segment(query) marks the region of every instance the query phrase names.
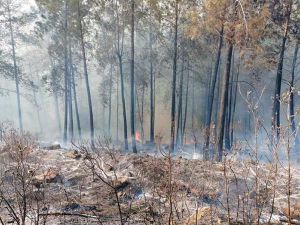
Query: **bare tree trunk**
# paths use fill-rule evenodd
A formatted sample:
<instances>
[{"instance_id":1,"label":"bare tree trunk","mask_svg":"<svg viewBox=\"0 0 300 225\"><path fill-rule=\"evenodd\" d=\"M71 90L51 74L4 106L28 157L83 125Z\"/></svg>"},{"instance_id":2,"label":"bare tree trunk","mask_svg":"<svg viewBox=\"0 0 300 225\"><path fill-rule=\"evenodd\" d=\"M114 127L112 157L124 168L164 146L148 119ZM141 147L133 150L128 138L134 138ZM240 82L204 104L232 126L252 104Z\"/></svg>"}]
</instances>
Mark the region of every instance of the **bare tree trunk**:
<instances>
[{"instance_id":1,"label":"bare tree trunk","mask_svg":"<svg viewBox=\"0 0 300 225\"><path fill-rule=\"evenodd\" d=\"M62 132L62 128L60 115L59 111L58 96L56 90L53 94L55 107L56 119L57 119L58 127L60 133Z\"/></svg>"},{"instance_id":2,"label":"bare tree trunk","mask_svg":"<svg viewBox=\"0 0 300 225\"><path fill-rule=\"evenodd\" d=\"M281 89L282 77L283 71L283 67L285 51L286 43L288 36L289 25L290 19L290 12L286 19L285 28L285 32L282 41L280 54L278 64L276 80L274 98L273 102L272 121L272 128L275 133L276 133L277 137L277 141L279 140L280 130L280 109Z\"/></svg>"},{"instance_id":3,"label":"bare tree trunk","mask_svg":"<svg viewBox=\"0 0 300 225\"><path fill-rule=\"evenodd\" d=\"M226 150L230 150L231 148L230 131L231 125L232 114L232 110L233 92L233 87L234 69L234 53L233 51L232 59L232 63L231 67L232 67L231 71L230 86L230 91L228 95L228 98L229 104L227 108L227 112L225 126L225 148Z\"/></svg>"},{"instance_id":4,"label":"bare tree trunk","mask_svg":"<svg viewBox=\"0 0 300 225\"><path fill-rule=\"evenodd\" d=\"M135 0L131 0L131 133L132 145L133 153L137 153L135 131L135 80L134 67L135 47L135 37L134 39L135 31Z\"/></svg>"},{"instance_id":5,"label":"bare tree trunk","mask_svg":"<svg viewBox=\"0 0 300 225\"><path fill-rule=\"evenodd\" d=\"M155 127L154 114L154 78L153 61L153 46L152 31L150 31L150 41L149 39L150 45L150 143L154 144L154 137L155 133L154 131Z\"/></svg>"},{"instance_id":6,"label":"bare tree trunk","mask_svg":"<svg viewBox=\"0 0 300 225\"><path fill-rule=\"evenodd\" d=\"M223 151L224 130L225 126L225 121L226 111L228 104L228 97L229 81L231 69L231 65L233 50L233 45L230 41L227 54L226 67L224 76L222 82L222 88L220 106L218 121L218 129L217 127L218 134L217 147L216 160L218 161L222 161Z\"/></svg>"},{"instance_id":7,"label":"bare tree trunk","mask_svg":"<svg viewBox=\"0 0 300 225\"><path fill-rule=\"evenodd\" d=\"M89 79L87 65L86 54L84 40L84 36L83 31L81 14L80 5L80 0L78 3L78 21L79 25L80 37L82 53L83 60L84 74L86 84L86 88L88 97L89 115L90 119L90 131L91 145L93 148L95 147L94 142L94 126L93 111L91 94L89 82Z\"/></svg>"},{"instance_id":8,"label":"bare tree trunk","mask_svg":"<svg viewBox=\"0 0 300 225\"><path fill-rule=\"evenodd\" d=\"M182 130L181 143L184 143L184 139L185 135L186 125L188 109L188 105L189 91L189 81L190 77L189 64L190 66L189 62L189 58L188 60L187 71L187 80L186 89L185 104L184 119L183 126Z\"/></svg>"},{"instance_id":9,"label":"bare tree trunk","mask_svg":"<svg viewBox=\"0 0 300 225\"><path fill-rule=\"evenodd\" d=\"M18 112L19 128L21 133L23 133L23 126L22 113L20 96L19 83L19 77L17 64L15 47L15 43L13 27L12 22L10 6L9 5L11 3L8 3L8 6L7 8L9 17L9 25L11 41L12 53L13 62L14 70L14 74L16 89L17 100Z\"/></svg>"},{"instance_id":10,"label":"bare tree trunk","mask_svg":"<svg viewBox=\"0 0 300 225\"><path fill-rule=\"evenodd\" d=\"M223 24L220 32L219 43L214 70L214 72L211 84L210 93L209 92L208 108L207 117L205 123L205 142L203 152L203 156L204 160L208 160L209 158L209 153L210 133L211 123L213 111L213 106L215 95L215 88L219 70L221 54L222 49L223 45L223 37L224 29Z\"/></svg>"},{"instance_id":11,"label":"bare tree trunk","mask_svg":"<svg viewBox=\"0 0 300 225\"><path fill-rule=\"evenodd\" d=\"M54 100L55 108L55 110L57 122L59 132L61 135L62 129L61 120L59 111L58 96L57 84L56 75L57 77L55 66L52 59L50 59L51 63L52 71L52 76L51 74L52 80L52 88Z\"/></svg>"},{"instance_id":12,"label":"bare tree trunk","mask_svg":"<svg viewBox=\"0 0 300 225\"><path fill-rule=\"evenodd\" d=\"M110 85L109 90L109 113L108 128L108 133L110 137L111 135L111 126L112 110L112 88L113 84L112 80L113 70L113 66L111 62L110 72L109 85Z\"/></svg>"},{"instance_id":13,"label":"bare tree trunk","mask_svg":"<svg viewBox=\"0 0 300 225\"><path fill-rule=\"evenodd\" d=\"M73 73L71 61L70 47L70 43L69 45L69 59L68 63L69 67L68 88L68 93L69 117L69 135L70 141L73 141L74 137L74 131L73 114L73 104L72 87L72 79Z\"/></svg>"},{"instance_id":14,"label":"bare tree trunk","mask_svg":"<svg viewBox=\"0 0 300 225\"><path fill-rule=\"evenodd\" d=\"M141 119L142 117L141 124L141 129L142 143L145 143L145 139L144 128L144 110L145 94L145 85L143 85L142 94L141 110Z\"/></svg>"},{"instance_id":15,"label":"bare tree trunk","mask_svg":"<svg viewBox=\"0 0 300 225\"><path fill-rule=\"evenodd\" d=\"M290 86L290 95L289 104L290 122L291 130L295 138L296 136L296 129L295 120L294 103L294 90L295 72L297 60L298 56L299 46L300 39L298 39L296 43L295 49L294 52L294 56L293 60L291 77Z\"/></svg>"},{"instance_id":16,"label":"bare tree trunk","mask_svg":"<svg viewBox=\"0 0 300 225\"><path fill-rule=\"evenodd\" d=\"M118 144L119 140L119 80L117 76L117 90L116 88L117 96L117 101L116 112L117 110L116 115L117 113L116 118L116 137L117 135L116 140Z\"/></svg>"},{"instance_id":17,"label":"bare tree trunk","mask_svg":"<svg viewBox=\"0 0 300 225\"><path fill-rule=\"evenodd\" d=\"M182 57L182 68L180 77L179 86L179 100L177 108L177 125L176 142L176 148L179 148L182 143L180 143L181 139L181 135L180 133L182 126L181 122L182 118L182 111L183 93L183 84L184 66L184 57Z\"/></svg>"},{"instance_id":18,"label":"bare tree trunk","mask_svg":"<svg viewBox=\"0 0 300 225\"><path fill-rule=\"evenodd\" d=\"M78 106L77 95L75 79L74 69L73 65L72 54L72 50L70 46L69 48L70 53L70 58L71 80L71 86L73 94L74 98L74 102L76 118L77 126L78 130L78 134L80 141L82 138L81 127L79 111Z\"/></svg>"},{"instance_id":19,"label":"bare tree trunk","mask_svg":"<svg viewBox=\"0 0 300 225\"><path fill-rule=\"evenodd\" d=\"M65 28L64 37L64 101L65 99L64 105L65 109L64 116L64 135L63 140L64 144L66 144L68 140L68 136L67 132L68 126L68 76L69 78L68 73L69 73L68 68L68 51L67 46L68 42L67 38L68 32L68 12L67 14L68 9L67 0L65 0L65 13L64 30Z\"/></svg>"},{"instance_id":20,"label":"bare tree trunk","mask_svg":"<svg viewBox=\"0 0 300 225\"><path fill-rule=\"evenodd\" d=\"M119 55L120 78L121 82L121 96L123 112L123 117L124 135L125 149L127 152L128 148L128 142L127 125L127 118L126 111L125 94L124 80L123 67L122 56Z\"/></svg>"},{"instance_id":21,"label":"bare tree trunk","mask_svg":"<svg viewBox=\"0 0 300 225\"><path fill-rule=\"evenodd\" d=\"M175 0L175 23L174 27L175 33L174 42L174 46L173 65L173 72L172 91L172 95L171 114L171 126L170 145L170 150L173 154L175 151L174 147L175 137L175 125L176 103L176 88L177 68L177 62L178 42L178 0Z\"/></svg>"},{"instance_id":22,"label":"bare tree trunk","mask_svg":"<svg viewBox=\"0 0 300 225\"><path fill-rule=\"evenodd\" d=\"M240 66L240 59L241 61L240 57L239 60L237 68L236 78L235 85L234 95L233 108L232 113L231 130L231 145L233 145L234 139L234 126L235 116L237 100L238 84L239 80Z\"/></svg>"},{"instance_id":23,"label":"bare tree trunk","mask_svg":"<svg viewBox=\"0 0 300 225\"><path fill-rule=\"evenodd\" d=\"M124 25L123 23L122 30L122 34L120 28L121 27L120 23L119 14L118 9L119 11L119 7L116 0L115 8L116 12L117 33L116 36L116 48L117 56L119 64L119 71L120 75L121 89L120 88L121 94L122 109L123 119L123 127L124 143L124 147L125 151L128 151L128 140L127 121L126 103L125 100L125 91L123 67L123 57L124 37Z\"/></svg>"}]
</instances>

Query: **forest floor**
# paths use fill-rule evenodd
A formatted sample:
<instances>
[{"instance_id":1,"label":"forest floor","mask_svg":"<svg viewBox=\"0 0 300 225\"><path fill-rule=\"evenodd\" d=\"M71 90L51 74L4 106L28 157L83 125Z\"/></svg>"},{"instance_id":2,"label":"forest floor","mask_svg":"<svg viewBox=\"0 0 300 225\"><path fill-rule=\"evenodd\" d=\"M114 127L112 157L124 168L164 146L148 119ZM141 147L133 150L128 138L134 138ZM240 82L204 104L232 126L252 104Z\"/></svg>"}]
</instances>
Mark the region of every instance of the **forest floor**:
<instances>
[{"instance_id":1,"label":"forest floor","mask_svg":"<svg viewBox=\"0 0 300 225\"><path fill-rule=\"evenodd\" d=\"M289 180L287 166L279 163L269 164L258 163L252 160L237 161L229 157L221 163L204 162L200 159L187 159L181 156L174 157L171 162L165 157L161 155L141 153L137 155L123 154L105 147L99 152L88 153L85 148L81 146L73 149L62 149L55 145L45 148L36 147L27 152L27 157L23 159L31 174L30 178L32 187L28 189L24 197L28 203L27 224L34 224L31 220L36 220L40 224L121 224L121 219L124 224L169 224L170 215L174 219L170 224L192 225L197 224L258 224L284 224L288 221L289 213L293 224L300 224L300 178L299 167L293 165L291 169L292 176ZM20 212L20 201L16 200L18 196L16 184L13 180L14 172L19 166L3 150L0 157L5 160L6 166L2 173L0 215L5 224L11 223L17 224L11 210L3 203L3 199L7 200L11 206L16 206L15 213ZM290 203L288 208L288 189L291 189Z\"/></svg>"}]
</instances>

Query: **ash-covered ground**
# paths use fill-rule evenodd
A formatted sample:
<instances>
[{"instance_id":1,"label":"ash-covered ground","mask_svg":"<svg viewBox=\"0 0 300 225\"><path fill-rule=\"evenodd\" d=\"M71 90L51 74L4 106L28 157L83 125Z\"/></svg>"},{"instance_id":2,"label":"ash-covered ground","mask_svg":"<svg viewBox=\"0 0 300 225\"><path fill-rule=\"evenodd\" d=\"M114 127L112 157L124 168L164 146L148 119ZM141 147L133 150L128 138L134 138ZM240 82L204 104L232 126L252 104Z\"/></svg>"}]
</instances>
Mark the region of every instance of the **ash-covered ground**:
<instances>
[{"instance_id":1,"label":"ash-covered ground","mask_svg":"<svg viewBox=\"0 0 300 225\"><path fill-rule=\"evenodd\" d=\"M59 144L39 145L25 140L17 141L12 141L2 145L1 150L0 218L2 224L134 224L182 224L186 225L205 224L284 224L289 221L293 224L300 224L300 178L299 167L292 164L289 172L288 164L277 161L273 163L260 163L252 159L238 160L234 157L227 155L222 163L207 162L191 157L192 147L186 152L182 152L171 158L159 151L151 151L145 147L143 152L136 155L130 154L123 154L108 143L104 142L92 151L87 145L76 145L67 149L62 149Z\"/></svg>"}]
</instances>

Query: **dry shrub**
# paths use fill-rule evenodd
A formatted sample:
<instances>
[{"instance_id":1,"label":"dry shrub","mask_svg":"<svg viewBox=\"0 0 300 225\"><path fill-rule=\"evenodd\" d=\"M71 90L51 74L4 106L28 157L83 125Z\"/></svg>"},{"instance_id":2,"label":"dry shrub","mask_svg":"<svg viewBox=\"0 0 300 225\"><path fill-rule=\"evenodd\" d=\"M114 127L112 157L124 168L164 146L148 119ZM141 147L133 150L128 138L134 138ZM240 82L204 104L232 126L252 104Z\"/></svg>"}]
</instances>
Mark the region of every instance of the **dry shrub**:
<instances>
[{"instance_id":1,"label":"dry shrub","mask_svg":"<svg viewBox=\"0 0 300 225\"><path fill-rule=\"evenodd\" d=\"M5 131L2 137L2 146L0 150L1 157L3 161L0 163L4 166L1 170L0 197L1 202L0 209L0 215L3 215L3 218L0 218L4 223L13 222L17 224L23 225L29 222L37 224L40 219L38 215L43 204L39 201L42 201L44 195L43 190L37 189L34 185L33 179L35 175L35 170L37 169L37 165L34 160L31 154L36 147L34 139L30 134L20 134L18 131L11 129Z\"/></svg>"}]
</instances>

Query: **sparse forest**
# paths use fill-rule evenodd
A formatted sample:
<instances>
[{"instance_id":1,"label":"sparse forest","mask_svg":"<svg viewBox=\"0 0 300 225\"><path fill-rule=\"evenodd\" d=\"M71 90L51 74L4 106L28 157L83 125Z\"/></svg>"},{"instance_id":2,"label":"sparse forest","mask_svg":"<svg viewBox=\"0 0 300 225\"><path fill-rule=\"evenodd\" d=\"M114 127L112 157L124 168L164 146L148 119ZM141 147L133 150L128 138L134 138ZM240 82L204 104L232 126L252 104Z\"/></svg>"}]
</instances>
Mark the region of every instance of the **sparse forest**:
<instances>
[{"instance_id":1,"label":"sparse forest","mask_svg":"<svg viewBox=\"0 0 300 225\"><path fill-rule=\"evenodd\" d=\"M242 225L300 224L300 62L300 0L0 0L0 220L0 224L34 225L119 224L197 225L202 224Z\"/></svg>"}]
</instances>

